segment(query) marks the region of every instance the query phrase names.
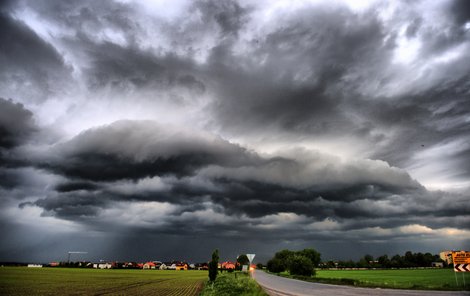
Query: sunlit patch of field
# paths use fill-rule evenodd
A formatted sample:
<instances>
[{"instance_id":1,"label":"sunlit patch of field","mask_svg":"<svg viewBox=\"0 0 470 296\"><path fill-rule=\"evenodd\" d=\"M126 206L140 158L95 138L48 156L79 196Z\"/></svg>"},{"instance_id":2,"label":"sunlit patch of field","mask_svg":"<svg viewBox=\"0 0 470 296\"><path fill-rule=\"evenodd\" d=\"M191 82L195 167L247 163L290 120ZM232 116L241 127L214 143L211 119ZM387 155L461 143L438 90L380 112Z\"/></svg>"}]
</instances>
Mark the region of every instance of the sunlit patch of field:
<instances>
[{"instance_id":1,"label":"sunlit patch of field","mask_svg":"<svg viewBox=\"0 0 470 296\"><path fill-rule=\"evenodd\" d=\"M319 281L326 282L332 279L331 283L340 283L361 286L407 289L422 289L445 290L462 290L464 279L469 290L470 282L470 274L466 273L454 273L453 269L401 269L399 270L318 270L315 278Z\"/></svg>"}]
</instances>

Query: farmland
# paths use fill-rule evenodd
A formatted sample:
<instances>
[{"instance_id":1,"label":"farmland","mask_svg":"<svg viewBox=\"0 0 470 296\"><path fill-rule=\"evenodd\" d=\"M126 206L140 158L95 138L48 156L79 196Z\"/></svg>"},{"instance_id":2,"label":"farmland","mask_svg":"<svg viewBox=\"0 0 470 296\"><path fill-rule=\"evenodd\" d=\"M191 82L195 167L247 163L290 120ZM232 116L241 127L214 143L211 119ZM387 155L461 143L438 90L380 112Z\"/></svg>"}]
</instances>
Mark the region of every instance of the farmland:
<instances>
[{"instance_id":1,"label":"farmland","mask_svg":"<svg viewBox=\"0 0 470 296\"><path fill-rule=\"evenodd\" d=\"M0 267L0 295L146 295L151 294L177 296L182 295L198 295L207 277L207 271L174 271L152 270L109 270L66 268L36 268L14 267Z\"/></svg>"},{"instance_id":2,"label":"farmland","mask_svg":"<svg viewBox=\"0 0 470 296\"><path fill-rule=\"evenodd\" d=\"M457 274L458 286L456 284L456 280L455 275L452 269L401 269L399 270L318 270L316 276L313 281L333 283L370 287L396 288L403 289L424 289L447 290L463 290L463 281L462 276L465 276L465 280L468 288L470 283L470 275L461 273Z\"/></svg>"}]
</instances>

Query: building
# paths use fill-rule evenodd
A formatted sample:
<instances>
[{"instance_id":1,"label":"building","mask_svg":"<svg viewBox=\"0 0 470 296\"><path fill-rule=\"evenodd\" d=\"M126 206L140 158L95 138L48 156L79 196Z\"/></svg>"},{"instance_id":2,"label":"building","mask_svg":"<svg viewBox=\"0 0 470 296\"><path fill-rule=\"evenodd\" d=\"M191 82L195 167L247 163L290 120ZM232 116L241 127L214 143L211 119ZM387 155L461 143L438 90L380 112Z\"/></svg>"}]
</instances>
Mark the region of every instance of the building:
<instances>
[{"instance_id":1,"label":"building","mask_svg":"<svg viewBox=\"0 0 470 296\"><path fill-rule=\"evenodd\" d=\"M143 265L143 269L156 269L156 264L153 262L147 262Z\"/></svg>"},{"instance_id":2,"label":"building","mask_svg":"<svg viewBox=\"0 0 470 296\"><path fill-rule=\"evenodd\" d=\"M236 265L235 264L235 263L228 261L221 263L221 269L228 270L235 270Z\"/></svg>"}]
</instances>

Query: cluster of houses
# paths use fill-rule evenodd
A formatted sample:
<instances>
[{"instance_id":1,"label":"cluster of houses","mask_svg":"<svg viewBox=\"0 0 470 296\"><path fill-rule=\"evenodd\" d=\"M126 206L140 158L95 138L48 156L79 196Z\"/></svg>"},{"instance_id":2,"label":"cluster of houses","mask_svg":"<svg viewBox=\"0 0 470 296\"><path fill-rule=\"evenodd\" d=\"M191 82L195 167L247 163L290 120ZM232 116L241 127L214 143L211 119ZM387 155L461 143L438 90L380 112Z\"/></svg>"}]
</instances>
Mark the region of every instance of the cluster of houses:
<instances>
[{"instance_id":1,"label":"cluster of houses","mask_svg":"<svg viewBox=\"0 0 470 296\"><path fill-rule=\"evenodd\" d=\"M71 263L74 265L56 262L52 262L48 264L49 267L68 266L87 268L104 269L142 269L165 270L208 270L208 263L200 263L192 264L182 261L173 261L169 262L153 261L149 261L144 263L130 262L107 262L104 261L95 263L91 262L79 262ZM237 264L230 261L226 261L219 264L219 270L236 270Z\"/></svg>"}]
</instances>

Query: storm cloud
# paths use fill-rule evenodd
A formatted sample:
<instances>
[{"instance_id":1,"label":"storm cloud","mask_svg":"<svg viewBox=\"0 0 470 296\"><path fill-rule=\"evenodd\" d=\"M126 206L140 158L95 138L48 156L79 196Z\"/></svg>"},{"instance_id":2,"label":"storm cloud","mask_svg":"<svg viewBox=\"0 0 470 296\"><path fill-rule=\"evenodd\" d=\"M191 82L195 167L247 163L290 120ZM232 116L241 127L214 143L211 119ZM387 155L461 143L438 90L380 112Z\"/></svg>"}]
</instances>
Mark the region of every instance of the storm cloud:
<instances>
[{"instance_id":1,"label":"storm cloud","mask_svg":"<svg viewBox=\"0 0 470 296\"><path fill-rule=\"evenodd\" d=\"M280 248L316 247L330 259L347 243L351 248L341 259L354 258L367 252L374 254L466 248L470 239L469 172L470 20L466 1L409 2L404 1L357 3L350 1L182 1L147 2L138 0L105 2L3 1L0 7L0 219L7 241L0 243L1 260L60 260L42 251L50 241L58 253L78 246L89 251L91 261L101 257L140 260L151 258L205 260L212 249L218 247L227 259L243 252L255 252L262 262ZM158 251L141 241L158 241Z\"/></svg>"}]
</instances>

